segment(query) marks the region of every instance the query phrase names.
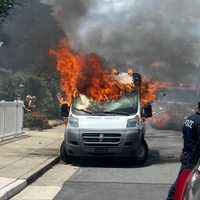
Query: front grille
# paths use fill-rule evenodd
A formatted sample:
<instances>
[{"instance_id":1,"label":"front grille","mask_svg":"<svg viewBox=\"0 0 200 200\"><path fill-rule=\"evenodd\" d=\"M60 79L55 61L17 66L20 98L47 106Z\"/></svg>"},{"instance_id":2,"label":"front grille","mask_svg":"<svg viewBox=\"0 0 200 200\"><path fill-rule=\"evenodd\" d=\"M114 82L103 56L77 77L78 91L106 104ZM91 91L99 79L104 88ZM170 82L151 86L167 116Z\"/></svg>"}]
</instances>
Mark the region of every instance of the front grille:
<instances>
[{"instance_id":1,"label":"front grille","mask_svg":"<svg viewBox=\"0 0 200 200\"><path fill-rule=\"evenodd\" d=\"M82 136L83 144L89 146L118 146L120 144L121 134L117 133L83 133Z\"/></svg>"}]
</instances>

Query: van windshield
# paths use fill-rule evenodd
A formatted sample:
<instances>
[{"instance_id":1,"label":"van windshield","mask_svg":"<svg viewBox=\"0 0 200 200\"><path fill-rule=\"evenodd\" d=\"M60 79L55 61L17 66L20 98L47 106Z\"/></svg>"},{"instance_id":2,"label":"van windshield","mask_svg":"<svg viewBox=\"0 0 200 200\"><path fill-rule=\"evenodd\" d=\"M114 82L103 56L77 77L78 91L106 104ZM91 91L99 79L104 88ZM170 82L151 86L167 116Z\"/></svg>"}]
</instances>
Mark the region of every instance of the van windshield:
<instances>
[{"instance_id":1,"label":"van windshield","mask_svg":"<svg viewBox=\"0 0 200 200\"><path fill-rule=\"evenodd\" d=\"M133 93L126 95L122 96L120 99L116 100L108 101L103 103L99 103L95 101L89 99L85 96L83 95L79 95L74 101L72 107L72 113L76 114L77 115L89 115L87 114L94 115L131 115L136 114L138 107L138 97L137 92L133 92Z\"/></svg>"}]
</instances>

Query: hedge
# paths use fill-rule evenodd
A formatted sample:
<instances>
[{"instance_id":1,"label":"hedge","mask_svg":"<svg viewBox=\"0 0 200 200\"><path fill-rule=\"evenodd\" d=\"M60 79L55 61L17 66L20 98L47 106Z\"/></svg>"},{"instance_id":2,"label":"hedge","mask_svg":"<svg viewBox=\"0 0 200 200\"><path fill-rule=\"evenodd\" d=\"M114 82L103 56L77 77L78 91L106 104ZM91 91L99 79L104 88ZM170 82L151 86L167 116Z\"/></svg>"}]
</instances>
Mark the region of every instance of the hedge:
<instances>
[{"instance_id":1,"label":"hedge","mask_svg":"<svg viewBox=\"0 0 200 200\"><path fill-rule=\"evenodd\" d=\"M8 12L9 9L13 7L15 0L0 0L0 17L4 17L7 16Z\"/></svg>"}]
</instances>

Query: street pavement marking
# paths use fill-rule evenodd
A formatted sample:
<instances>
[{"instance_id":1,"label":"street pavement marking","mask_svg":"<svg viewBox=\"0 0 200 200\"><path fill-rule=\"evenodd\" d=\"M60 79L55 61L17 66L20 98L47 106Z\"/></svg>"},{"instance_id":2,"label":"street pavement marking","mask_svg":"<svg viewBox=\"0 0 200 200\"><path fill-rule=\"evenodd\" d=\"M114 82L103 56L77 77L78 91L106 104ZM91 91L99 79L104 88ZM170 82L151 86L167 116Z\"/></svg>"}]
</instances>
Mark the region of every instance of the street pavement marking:
<instances>
[{"instance_id":1,"label":"street pavement marking","mask_svg":"<svg viewBox=\"0 0 200 200\"><path fill-rule=\"evenodd\" d=\"M17 196L12 199L14 200L50 200L54 199L54 198L61 189L61 187L55 186L30 186L22 192L21 195L17 195Z\"/></svg>"}]
</instances>

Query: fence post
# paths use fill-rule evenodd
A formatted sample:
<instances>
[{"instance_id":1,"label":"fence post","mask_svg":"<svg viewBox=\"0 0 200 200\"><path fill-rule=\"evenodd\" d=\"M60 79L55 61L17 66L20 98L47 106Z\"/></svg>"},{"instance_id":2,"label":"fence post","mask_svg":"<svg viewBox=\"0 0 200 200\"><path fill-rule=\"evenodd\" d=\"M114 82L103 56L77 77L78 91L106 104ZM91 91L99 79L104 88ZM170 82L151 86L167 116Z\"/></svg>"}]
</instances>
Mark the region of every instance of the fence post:
<instances>
[{"instance_id":1,"label":"fence post","mask_svg":"<svg viewBox=\"0 0 200 200\"><path fill-rule=\"evenodd\" d=\"M0 101L0 139L1 141L4 136L5 134L5 112L4 101Z\"/></svg>"},{"instance_id":2,"label":"fence post","mask_svg":"<svg viewBox=\"0 0 200 200\"><path fill-rule=\"evenodd\" d=\"M18 101L16 101L16 114L15 127L15 133L18 134Z\"/></svg>"}]
</instances>

